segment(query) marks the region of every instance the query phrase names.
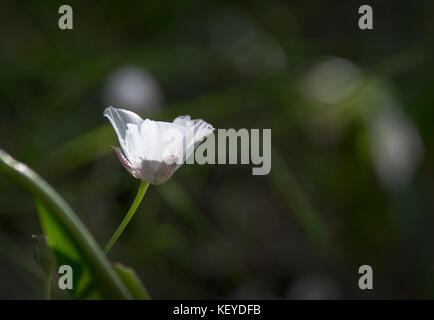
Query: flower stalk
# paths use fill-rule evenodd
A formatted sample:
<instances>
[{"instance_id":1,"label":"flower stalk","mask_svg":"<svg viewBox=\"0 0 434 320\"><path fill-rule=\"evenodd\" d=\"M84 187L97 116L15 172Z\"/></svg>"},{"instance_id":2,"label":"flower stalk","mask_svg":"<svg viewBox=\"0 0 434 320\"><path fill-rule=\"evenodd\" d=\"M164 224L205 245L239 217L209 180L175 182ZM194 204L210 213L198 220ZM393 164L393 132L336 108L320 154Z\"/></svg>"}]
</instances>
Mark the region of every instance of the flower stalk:
<instances>
[{"instance_id":1,"label":"flower stalk","mask_svg":"<svg viewBox=\"0 0 434 320\"><path fill-rule=\"evenodd\" d=\"M108 255L108 253L116 242L134 215L144 196L146 192L149 185L149 183L145 181L141 181L141 183L139 189L135 198L129 210L124 218L116 230L111 238L106 245L104 249L104 254Z\"/></svg>"},{"instance_id":2,"label":"flower stalk","mask_svg":"<svg viewBox=\"0 0 434 320\"><path fill-rule=\"evenodd\" d=\"M44 272L45 276L45 283L44 296L46 300L50 300L51 293L51 289L52 271L54 267L55 263L55 256L51 248L48 243L48 238L44 235L31 235L35 242L34 253L34 257L36 261L40 264Z\"/></svg>"},{"instance_id":3,"label":"flower stalk","mask_svg":"<svg viewBox=\"0 0 434 320\"><path fill-rule=\"evenodd\" d=\"M45 300L50 300L51 296L51 289L52 277L52 273L51 269L49 273L48 271L45 275L45 283L44 296Z\"/></svg>"}]
</instances>

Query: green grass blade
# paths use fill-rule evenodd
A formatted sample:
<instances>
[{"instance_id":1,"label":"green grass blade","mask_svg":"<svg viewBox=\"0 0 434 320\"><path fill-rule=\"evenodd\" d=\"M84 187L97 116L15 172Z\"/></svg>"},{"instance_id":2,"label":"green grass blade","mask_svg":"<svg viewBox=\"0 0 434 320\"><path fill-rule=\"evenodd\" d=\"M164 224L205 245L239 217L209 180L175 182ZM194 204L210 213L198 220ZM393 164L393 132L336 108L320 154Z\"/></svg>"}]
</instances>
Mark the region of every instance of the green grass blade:
<instances>
[{"instance_id":1,"label":"green grass blade","mask_svg":"<svg viewBox=\"0 0 434 320\"><path fill-rule=\"evenodd\" d=\"M272 165L273 169L270 174L269 177L271 184L276 192L280 195L296 222L311 241L320 248L327 251L331 250L331 241L329 231L323 220L313 207L309 200L302 191L289 168L285 163L278 151L274 151L272 155L273 163Z\"/></svg>"},{"instance_id":2,"label":"green grass blade","mask_svg":"<svg viewBox=\"0 0 434 320\"><path fill-rule=\"evenodd\" d=\"M117 263L115 266L115 270L123 281L126 286L129 290L134 299L139 300L147 300L151 299L151 298L147 290L136 273L133 269L125 266L123 264Z\"/></svg>"},{"instance_id":3,"label":"green grass blade","mask_svg":"<svg viewBox=\"0 0 434 320\"><path fill-rule=\"evenodd\" d=\"M105 257L103 253L89 232L70 207L53 188L34 171L26 165L17 161L7 153L0 149L0 171L5 174L33 195L43 203L49 213L44 216L46 228L49 225L47 221L51 218L50 225L50 229L52 233L55 229L51 229L51 224L57 223L58 226L62 226L63 230L74 240L75 245L80 251L80 253L91 269L96 281L101 287L103 298L118 299L128 299L132 298L128 290L124 284Z\"/></svg>"}]
</instances>

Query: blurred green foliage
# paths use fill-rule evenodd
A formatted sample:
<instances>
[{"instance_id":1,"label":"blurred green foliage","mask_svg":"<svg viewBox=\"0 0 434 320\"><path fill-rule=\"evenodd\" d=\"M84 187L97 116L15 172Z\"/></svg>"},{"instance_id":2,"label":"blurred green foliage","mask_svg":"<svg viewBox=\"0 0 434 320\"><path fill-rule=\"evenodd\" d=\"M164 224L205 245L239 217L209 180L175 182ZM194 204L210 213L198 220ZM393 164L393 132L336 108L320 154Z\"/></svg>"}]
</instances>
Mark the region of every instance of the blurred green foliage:
<instances>
[{"instance_id":1,"label":"blurred green foliage","mask_svg":"<svg viewBox=\"0 0 434 320\"><path fill-rule=\"evenodd\" d=\"M374 4L374 31L360 31L357 26L359 1L336 2L304 1L272 1L137 1L73 2L74 30L62 32L57 26L59 1L4 1L0 6L0 147L35 169L51 183L70 204L101 246L108 240L134 198L138 182L125 172L109 146L119 144L102 113L109 102L105 96L106 81L117 70L127 65L149 73L161 89L163 101L158 107L138 110L142 117L168 121L181 114L204 119L217 128L272 128L273 165L269 176L252 176L250 165L185 165L166 184L150 187L134 218L109 256L134 268L154 298L306 298L305 289L322 297L359 298L430 298L434 297L433 203L431 194L434 180L432 106L434 95L431 85L434 45L433 2L425 1L399 3L385 0ZM32 200L2 176L0 180L0 298L42 298L42 276L32 258L32 234L42 232ZM374 269L374 292L362 292L357 287L358 266L369 263Z\"/></svg>"}]
</instances>

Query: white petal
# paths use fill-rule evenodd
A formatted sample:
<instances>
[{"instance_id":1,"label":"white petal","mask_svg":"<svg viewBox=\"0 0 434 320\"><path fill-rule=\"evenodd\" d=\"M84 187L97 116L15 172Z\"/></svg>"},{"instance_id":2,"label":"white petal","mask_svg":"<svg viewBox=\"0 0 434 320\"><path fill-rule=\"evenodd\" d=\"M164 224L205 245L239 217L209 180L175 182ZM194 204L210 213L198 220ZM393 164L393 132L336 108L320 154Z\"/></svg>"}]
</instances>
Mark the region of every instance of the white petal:
<instances>
[{"instance_id":1,"label":"white petal","mask_svg":"<svg viewBox=\"0 0 434 320\"><path fill-rule=\"evenodd\" d=\"M143 120L142 118L133 112L124 109L114 108L110 106L104 110L104 116L108 118L112 125L118 137L121 147L127 158L130 158L127 149L127 145L125 141L126 140L128 125L129 124L139 125Z\"/></svg>"},{"instance_id":2,"label":"white petal","mask_svg":"<svg viewBox=\"0 0 434 320\"><path fill-rule=\"evenodd\" d=\"M161 152L160 148L162 147L160 142L161 138L161 132L160 127L157 121L154 121L147 119L139 126L139 133L141 138L143 149L143 159L154 161L161 161L162 159Z\"/></svg>"},{"instance_id":3,"label":"white petal","mask_svg":"<svg viewBox=\"0 0 434 320\"><path fill-rule=\"evenodd\" d=\"M177 118L172 122L153 121L148 119L144 120L134 113L126 110L109 107L104 111L104 115L109 119L117 134L122 150L115 148L117 154L121 162L128 171L135 177L154 184L159 184L164 182L169 179L191 153L214 129L211 125L201 119L191 120L190 116L182 116ZM187 155L184 154L187 148Z\"/></svg>"},{"instance_id":4,"label":"white petal","mask_svg":"<svg viewBox=\"0 0 434 320\"><path fill-rule=\"evenodd\" d=\"M194 128L195 132L194 139L194 148L195 148L211 133L215 130L213 126L210 124L206 122L201 119L196 119L198 120L194 120Z\"/></svg>"},{"instance_id":5,"label":"white petal","mask_svg":"<svg viewBox=\"0 0 434 320\"><path fill-rule=\"evenodd\" d=\"M187 131L186 138L186 147L187 153L185 159L189 157L194 150L209 134L215 130L212 125L206 122L201 119L197 119L191 120L191 116L185 115L187 116L180 116L176 118L173 122L181 125L185 127Z\"/></svg>"},{"instance_id":6,"label":"white petal","mask_svg":"<svg viewBox=\"0 0 434 320\"><path fill-rule=\"evenodd\" d=\"M115 151L121 163L128 172L134 177L138 179L140 179L140 175L125 156L122 151L119 147L114 147L113 145L113 148Z\"/></svg>"},{"instance_id":7,"label":"white petal","mask_svg":"<svg viewBox=\"0 0 434 320\"><path fill-rule=\"evenodd\" d=\"M160 146L160 159L167 163L172 162L182 163L183 159L184 151L185 138L186 132L185 127L176 123L168 122L157 122L160 130L160 138L159 142Z\"/></svg>"},{"instance_id":8,"label":"white petal","mask_svg":"<svg viewBox=\"0 0 434 320\"><path fill-rule=\"evenodd\" d=\"M171 177L177 168L177 166L176 162L169 164L165 162L163 162L159 169L156 173L154 177L153 184L157 184L157 185L165 182Z\"/></svg>"},{"instance_id":9,"label":"white petal","mask_svg":"<svg viewBox=\"0 0 434 320\"><path fill-rule=\"evenodd\" d=\"M189 115L186 115L182 116L178 116L178 117L174 119L173 123L176 123L181 125L185 127L187 121L191 121L191 117Z\"/></svg>"},{"instance_id":10,"label":"white petal","mask_svg":"<svg viewBox=\"0 0 434 320\"><path fill-rule=\"evenodd\" d=\"M161 162L165 161L168 157L182 159L183 145L185 133L185 128L177 124L146 119L136 129L132 129L131 140L127 137L127 141L132 144L137 151L137 156L142 160L156 161Z\"/></svg>"},{"instance_id":11,"label":"white petal","mask_svg":"<svg viewBox=\"0 0 434 320\"><path fill-rule=\"evenodd\" d=\"M139 173L141 179L150 183L155 184L159 184L163 183L169 179L173 174L177 168L177 164L175 162L171 163L162 162L145 160L142 163Z\"/></svg>"},{"instance_id":12,"label":"white petal","mask_svg":"<svg viewBox=\"0 0 434 320\"><path fill-rule=\"evenodd\" d=\"M134 168L139 168L144 157L144 143L141 138L139 130L139 126L131 123L127 125L125 140L125 154L128 159L131 163Z\"/></svg>"}]
</instances>

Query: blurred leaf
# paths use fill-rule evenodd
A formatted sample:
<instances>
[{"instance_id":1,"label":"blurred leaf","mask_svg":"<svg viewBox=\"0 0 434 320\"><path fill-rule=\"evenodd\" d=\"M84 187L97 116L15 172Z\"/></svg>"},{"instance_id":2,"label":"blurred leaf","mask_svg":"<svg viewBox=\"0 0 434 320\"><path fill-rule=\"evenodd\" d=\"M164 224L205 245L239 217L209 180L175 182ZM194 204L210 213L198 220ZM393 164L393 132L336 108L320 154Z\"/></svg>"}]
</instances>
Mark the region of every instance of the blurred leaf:
<instances>
[{"instance_id":1,"label":"blurred leaf","mask_svg":"<svg viewBox=\"0 0 434 320\"><path fill-rule=\"evenodd\" d=\"M309 200L302 191L292 173L277 150L272 153L272 170L269 176L270 182L276 193L280 195L294 219L299 226L310 240L320 248L329 250L331 247L329 230L319 215L315 210Z\"/></svg>"},{"instance_id":2,"label":"blurred leaf","mask_svg":"<svg viewBox=\"0 0 434 320\"><path fill-rule=\"evenodd\" d=\"M123 281L126 286L129 290L134 299L139 300L147 300L151 299L151 298L147 290L133 269L126 266L120 263L115 264L115 269L119 276Z\"/></svg>"},{"instance_id":3,"label":"blurred leaf","mask_svg":"<svg viewBox=\"0 0 434 320\"><path fill-rule=\"evenodd\" d=\"M101 294L102 298L121 299L130 299L131 297L127 289L109 263L95 241L86 228L66 202L60 196L55 190L34 171L24 164L17 161L7 153L0 149L0 171L9 176L10 178L35 196L37 200L37 204L42 224L49 238L51 243L54 247L55 253L61 264L64 261L69 262L75 273L74 277L79 279L81 275L85 278L91 275L92 279ZM81 280L77 283L80 285L91 280Z\"/></svg>"},{"instance_id":4,"label":"blurred leaf","mask_svg":"<svg viewBox=\"0 0 434 320\"><path fill-rule=\"evenodd\" d=\"M66 229L50 211L43 202L36 198L35 203L44 232L48 237L48 242L56 257L58 265L70 265L73 271L73 289L69 292L76 298L86 298L92 293L98 297L102 297L101 293L94 282L94 278L91 274L92 268L86 260L81 252L80 247ZM83 290L88 288L92 290Z\"/></svg>"}]
</instances>

